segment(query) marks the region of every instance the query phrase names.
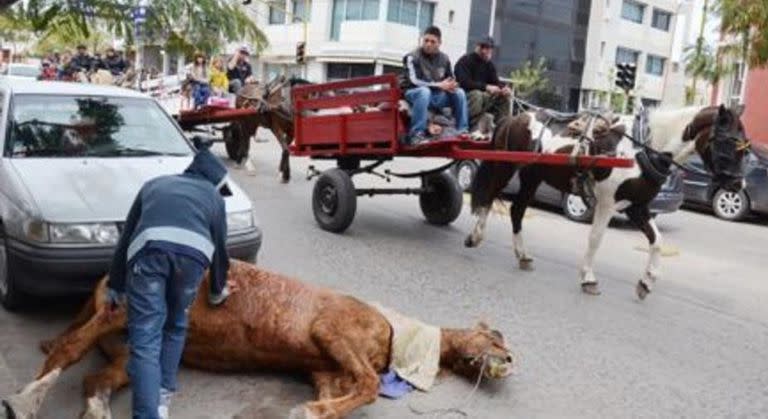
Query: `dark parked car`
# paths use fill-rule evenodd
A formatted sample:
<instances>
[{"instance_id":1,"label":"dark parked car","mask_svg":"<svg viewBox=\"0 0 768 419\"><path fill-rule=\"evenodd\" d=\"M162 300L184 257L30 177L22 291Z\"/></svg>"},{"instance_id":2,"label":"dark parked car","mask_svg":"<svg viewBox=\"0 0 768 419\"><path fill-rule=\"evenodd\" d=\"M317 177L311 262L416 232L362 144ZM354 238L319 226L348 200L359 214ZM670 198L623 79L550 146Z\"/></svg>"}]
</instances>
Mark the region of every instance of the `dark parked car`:
<instances>
[{"instance_id":1,"label":"dark parked car","mask_svg":"<svg viewBox=\"0 0 768 419\"><path fill-rule=\"evenodd\" d=\"M745 179L746 187L738 193L717 189L711 184L711 178L702 174L687 174L684 183L685 205L712 209L716 216L723 219L733 221L741 220L751 214L768 214L768 149L754 146L745 159ZM688 161L688 165L704 171L703 163L698 156L694 156Z\"/></svg>"},{"instance_id":2,"label":"dark parked car","mask_svg":"<svg viewBox=\"0 0 768 419\"><path fill-rule=\"evenodd\" d=\"M588 207L579 196L568 193L565 194L543 183L538 189L534 198L536 202L548 205L560 207L567 218L581 222L590 222L593 216L593 209ZM678 210L683 202L683 174L678 171L673 171L672 175L666 181L657 197L651 202L650 209L653 215L673 212ZM478 162L466 160L454 165L454 172L460 185L465 191L469 190L478 166ZM503 192L514 195L519 189L519 181L516 175Z\"/></svg>"}]
</instances>

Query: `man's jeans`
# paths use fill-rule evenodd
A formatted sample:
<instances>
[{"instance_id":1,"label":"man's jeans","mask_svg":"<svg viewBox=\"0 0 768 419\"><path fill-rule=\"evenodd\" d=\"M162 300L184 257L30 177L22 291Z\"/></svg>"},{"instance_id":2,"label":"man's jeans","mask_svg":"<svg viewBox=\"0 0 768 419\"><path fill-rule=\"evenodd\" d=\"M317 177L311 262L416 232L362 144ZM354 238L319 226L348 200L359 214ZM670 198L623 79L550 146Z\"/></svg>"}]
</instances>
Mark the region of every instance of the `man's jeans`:
<instances>
[{"instance_id":1,"label":"man's jeans","mask_svg":"<svg viewBox=\"0 0 768 419\"><path fill-rule=\"evenodd\" d=\"M128 332L130 351L128 368L133 394L133 419L154 419L158 417L158 409L161 387L173 393L177 386L176 378L184 345L188 323L187 311L194 299L205 268L195 259L158 250L142 250L136 257L127 275L128 321Z\"/></svg>"},{"instance_id":2,"label":"man's jeans","mask_svg":"<svg viewBox=\"0 0 768 419\"><path fill-rule=\"evenodd\" d=\"M419 87L406 90L405 97L411 107L411 125L409 133L412 136L418 134L423 134L427 131L428 113L428 109L440 109L450 106L457 125L456 127L459 132L466 132L468 129L468 115L467 102L465 93L461 88L457 88L453 93L446 92L438 89L433 89L426 87Z\"/></svg>"}]
</instances>

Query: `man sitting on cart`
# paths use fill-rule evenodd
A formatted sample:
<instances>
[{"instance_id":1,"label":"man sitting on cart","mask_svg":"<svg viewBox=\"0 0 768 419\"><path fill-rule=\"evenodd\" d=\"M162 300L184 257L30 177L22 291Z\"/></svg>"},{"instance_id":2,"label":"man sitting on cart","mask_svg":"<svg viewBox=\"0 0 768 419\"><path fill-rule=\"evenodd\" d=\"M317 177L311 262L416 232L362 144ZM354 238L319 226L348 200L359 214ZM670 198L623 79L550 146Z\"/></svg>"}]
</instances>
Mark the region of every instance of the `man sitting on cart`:
<instances>
[{"instance_id":1,"label":"man sitting on cart","mask_svg":"<svg viewBox=\"0 0 768 419\"><path fill-rule=\"evenodd\" d=\"M494 63L491 61L495 45L494 39L487 35L478 41L474 52L469 53L460 58L455 67L456 77L460 85L467 93L468 98L470 126L474 127L485 113L491 113L494 117L494 121L497 125L510 114L510 99L512 90L500 81Z\"/></svg>"},{"instance_id":2,"label":"man sitting on cart","mask_svg":"<svg viewBox=\"0 0 768 419\"><path fill-rule=\"evenodd\" d=\"M430 140L427 130L429 115L429 109L440 110L446 107L451 107L458 134L468 133L468 113L465 93L454 79L450 60L448 56L439 50L441 43L441 30L434 26L429 26L423 33L421 47L408 54L404 58L404 71L401 84L405 94L405 98L411 107L411 126L409 132L409 138L412 145L421 144Z\"/></svg>"},{"instance_id":3,"label":"man sitting on cart","mask_svg":"<svg viewBox=\"0 0 768 419\"><path fill-rule=\"evenodd\" d=\"M254 81L251 65L249 61L250 50L247 45L243 45L236 51L227 64L227 75L229 82L229 91L232 93L236 93L246 84Z\"/></svg>"}]
</instances>

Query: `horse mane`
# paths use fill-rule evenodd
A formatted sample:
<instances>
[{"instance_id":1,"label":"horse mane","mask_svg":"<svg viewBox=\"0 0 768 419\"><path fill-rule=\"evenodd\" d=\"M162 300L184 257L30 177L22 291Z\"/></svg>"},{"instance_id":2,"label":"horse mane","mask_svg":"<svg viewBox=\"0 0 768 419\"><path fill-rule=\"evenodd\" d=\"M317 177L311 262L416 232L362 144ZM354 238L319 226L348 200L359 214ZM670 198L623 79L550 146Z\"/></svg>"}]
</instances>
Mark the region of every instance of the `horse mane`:
<instances>
[{"instance_id":1,"label":"horse mane","mask_svg":"<svg viewBox=\"0 0 768 419\"><path fill-rule=\"evenodd\" d=\"M675 153L683 145L683 134L687 127L701 111L710 106L690 106L677 109L661 108L653 109L649 114L649 125L651 136L651 147L657 150Z\"/></svg>"}]
</instances>

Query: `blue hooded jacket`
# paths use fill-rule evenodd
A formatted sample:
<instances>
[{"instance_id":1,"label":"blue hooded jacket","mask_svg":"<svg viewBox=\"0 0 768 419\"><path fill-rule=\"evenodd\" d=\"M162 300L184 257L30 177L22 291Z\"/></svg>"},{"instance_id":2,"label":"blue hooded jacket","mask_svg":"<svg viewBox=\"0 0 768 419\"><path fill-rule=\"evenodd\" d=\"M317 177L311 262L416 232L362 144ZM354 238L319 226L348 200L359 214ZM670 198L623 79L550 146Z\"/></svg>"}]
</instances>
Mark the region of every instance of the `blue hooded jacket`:
<instances>
[{"instance_id":1,"label":"blue hooded jacket","mask_svg":"<svg viewBox=\"0 0 768 419\"><path fill-rule=\"evenodd\" d=\"M226 184L227 169L208 149L201 149L195 156L192 162L183 174L158 177L146 183L139 192L130 210L113 258L108 283L109 288L120 294L125 293L125 282L127 269L137 254L147 246L158 247L195 258L205 265L210 265L211 281L211 301L218 304L227 296L226 279L229 263L226 246L227 226L225 204L220 191Z\"/></svg>"}]
</instances>

